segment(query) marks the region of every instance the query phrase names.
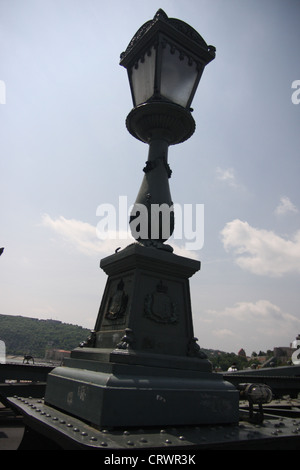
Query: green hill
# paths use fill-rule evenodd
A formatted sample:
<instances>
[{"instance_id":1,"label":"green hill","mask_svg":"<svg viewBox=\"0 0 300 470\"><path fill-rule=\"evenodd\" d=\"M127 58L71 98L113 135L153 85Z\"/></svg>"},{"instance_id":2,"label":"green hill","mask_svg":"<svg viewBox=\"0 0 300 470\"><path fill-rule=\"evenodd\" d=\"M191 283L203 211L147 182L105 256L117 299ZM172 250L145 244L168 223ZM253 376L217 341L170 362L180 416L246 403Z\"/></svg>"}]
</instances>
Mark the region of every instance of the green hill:
<instances>
[{"instance_id":1,"label":"green hill","mask_svg":"<svg viewBox=\"0 0 300 470\"><path fill-rule=\"evenodd\" d=\"M90 330L76 325L68 324L55 320L42 320L20 316L4 315L0 314L0 340L4 341L6 348L6 354L11 355L20 355L29 354L35 357L44 358L46 349L52 348L56 349L71 350L78 346L80 342L84 341L90 335Z\"/></svg>"},{"instance_id":2,"label":"green hill","mask_svg":"<svg viewBox=\"0 0 300 470\"><path fill-rule=\"evenodd\" d=\"M47 349L61 349L69 351L75 348L90 335L90 330L76 325L68 324L55 320L41 320L22 316L0 315L0 340L5 342L7 355L16 355L21 356L29 354L36 358L44 358ZM207 355L213 366L226 370L234 361L237 365L238 369L242 369L248 365L249 366L247 359L232 353L227 353L222 351L210 349L202 349Z\"/></svg>"}]
</instances>

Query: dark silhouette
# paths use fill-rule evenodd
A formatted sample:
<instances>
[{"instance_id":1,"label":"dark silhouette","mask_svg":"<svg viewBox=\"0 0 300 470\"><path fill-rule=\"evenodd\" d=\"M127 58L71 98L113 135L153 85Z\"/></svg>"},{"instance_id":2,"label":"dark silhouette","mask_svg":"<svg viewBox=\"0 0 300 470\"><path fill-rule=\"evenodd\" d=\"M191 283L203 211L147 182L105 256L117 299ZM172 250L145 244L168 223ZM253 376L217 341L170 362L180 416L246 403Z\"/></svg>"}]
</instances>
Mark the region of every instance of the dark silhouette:
<instances>
[{"instance_id":1,"label":"dark silhouette","mask_svg":"<svg viewBox=\"0 0 300 470\"><path fill-rule=\"evenodd\" d=\"M30 359L34 365L34 360L33 356L29 355L24 355L23 363L24 365L24 363L29 364Z\"/></svg>"}]
</instances>

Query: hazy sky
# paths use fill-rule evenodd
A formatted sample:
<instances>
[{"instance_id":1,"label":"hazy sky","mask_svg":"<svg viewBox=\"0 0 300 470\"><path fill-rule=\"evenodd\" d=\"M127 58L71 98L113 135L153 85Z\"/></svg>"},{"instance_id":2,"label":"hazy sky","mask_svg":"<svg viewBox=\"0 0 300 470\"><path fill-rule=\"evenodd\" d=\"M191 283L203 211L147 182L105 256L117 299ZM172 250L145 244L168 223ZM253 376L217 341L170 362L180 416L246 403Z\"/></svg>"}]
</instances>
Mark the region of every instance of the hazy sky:
<instances>
[{"instance_id":1,"label":"hazy sky","mask_svg":"<svg viewBox=\"0 0 300 470\"><path fill-rule=\"evenodd\" d=\"M289 345L300 331L300 190L300 59L300 0L126 0L0 0L0 245L6 248L0 259L0 313L58 320L90 328L94 327L107 276L99 267L100 259L113 253L118 246L126 246L131 241L122 239L99 239L96 229L102 217L99 208L108 203L119 213L120 203L132 205L138 192L148 151L147 146L133 138L126 129L125 120L132 107L126 70L119 66L119 57L138 28L162 8L168 15L186 21L201 34L206 42L216 47L216 58L205 70L193 103L196 132L187 142L169 148L169 161L172 171L170 182L173 201L181 207L204 207L204 243L201 249L187 250L186 240L173 239L174 252L201 259L201 270L190 279L195 334L201 347L237 352L243 347L247 354ZM116 230L127 230L123 222L116 226ZM197 234L202 228L198 219Z\"/></svg>"}]
</instances>

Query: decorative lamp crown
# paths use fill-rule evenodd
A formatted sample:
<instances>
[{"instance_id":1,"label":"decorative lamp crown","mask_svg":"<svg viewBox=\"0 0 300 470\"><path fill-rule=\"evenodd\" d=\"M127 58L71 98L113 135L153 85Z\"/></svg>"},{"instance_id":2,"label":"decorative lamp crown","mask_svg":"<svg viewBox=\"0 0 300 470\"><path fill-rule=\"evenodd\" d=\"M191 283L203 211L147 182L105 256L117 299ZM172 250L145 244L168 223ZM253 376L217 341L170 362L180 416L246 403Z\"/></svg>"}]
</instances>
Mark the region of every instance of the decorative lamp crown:
<instances>
[{"instance_id":1,"label":"decorative lamp crown","mask_svg":"<svg viewBox=\"0 0 300 470\"><path fill-rule=\"evenodd\" d=\"M139 29L130 42L126 50L121 55L120 64L127 69L134 107L146 102L163 100L170 101L183 107L189 109L205 66L215 58L215 47L207 45L199 33L186 23L180 20L168 17L164 11L159 9L152 20L148 21Z\"/></svg>"}]
</instances>

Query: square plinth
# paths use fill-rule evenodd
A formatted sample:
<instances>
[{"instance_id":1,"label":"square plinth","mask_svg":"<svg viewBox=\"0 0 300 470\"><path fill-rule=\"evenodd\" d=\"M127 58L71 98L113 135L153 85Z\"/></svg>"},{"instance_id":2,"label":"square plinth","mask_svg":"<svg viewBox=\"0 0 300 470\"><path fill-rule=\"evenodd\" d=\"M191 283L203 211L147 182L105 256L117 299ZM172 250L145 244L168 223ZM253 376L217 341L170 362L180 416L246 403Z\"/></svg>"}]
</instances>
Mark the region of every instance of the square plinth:
<instances>
[{"instance_id":1,"label":"square plinth","mask_svg":"<svg viewBox=\"0 0 300 470\"><path fill-rule=\"evenodd\" d=\"M71 357L65 360L63 366L55 368L48 376L45 398L46 403L98 427L107 426L113 427L204 424L213 423L234 423L238 421L239 392L219 374L213 374L211 364L198 345L194 337L189 286L189 278L200 269L200 262L176 255L170 252L142 246L135 242L123 250L108 257L101 261L101 267L108 276L94 331L91 337L86 343L72 351Z\"/></svg>"}]
</instances>

